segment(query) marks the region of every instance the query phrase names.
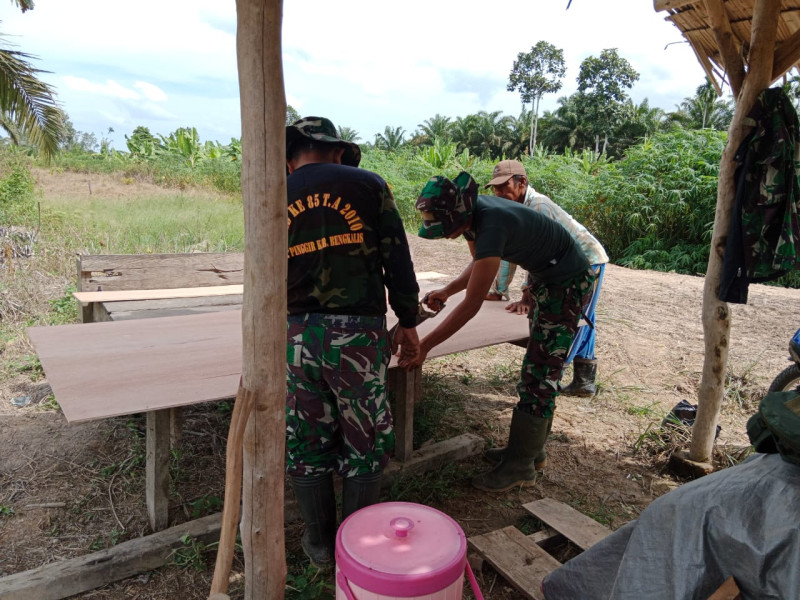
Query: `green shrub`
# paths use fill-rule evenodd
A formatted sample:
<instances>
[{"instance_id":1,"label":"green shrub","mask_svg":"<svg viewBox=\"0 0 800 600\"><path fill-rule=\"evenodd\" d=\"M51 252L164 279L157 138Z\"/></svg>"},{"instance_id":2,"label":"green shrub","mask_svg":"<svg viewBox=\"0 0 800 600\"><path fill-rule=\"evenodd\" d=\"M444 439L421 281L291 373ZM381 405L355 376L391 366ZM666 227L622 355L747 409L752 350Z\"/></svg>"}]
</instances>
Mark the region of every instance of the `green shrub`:
<instances>
[{"instance_id":1,"label":"green shrub","mask_svg":"<svg viewBox=\"0 0 800 600\"><path fill-rule=\"evenodd\" d=\"M34 191L34 179L31 173L31 159L13 147L0 152L0 224L12 224L22 226L35 226L37 213Z\"/></svg>"}]
</instances>

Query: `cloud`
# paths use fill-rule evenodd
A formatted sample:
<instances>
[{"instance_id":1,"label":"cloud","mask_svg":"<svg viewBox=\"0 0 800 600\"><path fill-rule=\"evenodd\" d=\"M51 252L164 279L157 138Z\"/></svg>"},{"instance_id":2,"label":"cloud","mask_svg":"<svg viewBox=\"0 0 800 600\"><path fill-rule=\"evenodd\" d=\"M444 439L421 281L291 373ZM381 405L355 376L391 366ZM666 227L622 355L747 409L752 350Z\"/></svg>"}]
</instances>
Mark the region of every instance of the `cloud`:
<instances>
[{"instance_id":1,"label":"cloud","mask_svg":"<svg viewBox=\"0 0 800 600\"><path fill-rule=\"evenodd\" d=\"M163 102L167 101L167 95L158 86L142 81L138 81L134 83L134 87L140 90L145 97L150 100L156 102Z\"/></svg>"},{"instance_id":2,"label":"cloud","mask_svg":"<svg viewBox=\"0 0 800 600\"><path fill-rule=\"evenodd\" d=\"M134 100L140 98L139 94L135 91L125 87L113 80L107 80L103 83L96 83L83 78L66 75L61 78L67 88L72 90L105 96L123 99Z\"/></svg>"},{"instance_id":3,"label":"cloud","mask_svg":"<svg viewBox=\"0 0 800 600\"><path fill-rule=\"evenodd\" d=\"M505 82L497 77L485 75L479 75L463 69L448 69L442 70L441 75L445 85L445 91L456 93L471 93L477 95L481 105L486 107L488 103L496 94L498 90L505 87Z\"/></svg>"}]
</instances>

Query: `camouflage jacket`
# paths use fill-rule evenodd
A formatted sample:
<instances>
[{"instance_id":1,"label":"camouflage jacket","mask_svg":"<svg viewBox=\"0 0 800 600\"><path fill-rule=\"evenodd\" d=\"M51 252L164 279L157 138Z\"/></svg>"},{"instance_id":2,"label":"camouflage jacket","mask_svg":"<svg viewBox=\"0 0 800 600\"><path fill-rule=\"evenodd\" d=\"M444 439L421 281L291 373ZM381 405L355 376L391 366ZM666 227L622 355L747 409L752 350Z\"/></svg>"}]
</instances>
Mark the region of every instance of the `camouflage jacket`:
<instances>
[{"instance_id":1,"label":"camouflage jacket","mask_svg":"<svg viewBox=\"0 0 800 600\"><path fill-rule=\"evenodd\" d=\"M735 202L726 243L719 297L724 302L747 303L748 283L770 281L800 266L800 222L797 217L800 213L800 123L792 103L781 88L770 88L762 92L744 123L754 128L739 147L734 158L737 162Z\"/></svg>"},{"instance_id":2,"label":"camouflage jacket","mask_svg":"<svg viewBox=\"0 0 800 600\"><path fill-rule=\"evenodd\" d=\"M320 163L302 166L287 177L288 256L287 301L289 314L314 313L378 316L386 314L386 290L392 308L402 326L411 327L415 326L418 307L418 288L405 232L391 192L383 179L370 171L336 164Z\"/></svg>"}]
</instances>

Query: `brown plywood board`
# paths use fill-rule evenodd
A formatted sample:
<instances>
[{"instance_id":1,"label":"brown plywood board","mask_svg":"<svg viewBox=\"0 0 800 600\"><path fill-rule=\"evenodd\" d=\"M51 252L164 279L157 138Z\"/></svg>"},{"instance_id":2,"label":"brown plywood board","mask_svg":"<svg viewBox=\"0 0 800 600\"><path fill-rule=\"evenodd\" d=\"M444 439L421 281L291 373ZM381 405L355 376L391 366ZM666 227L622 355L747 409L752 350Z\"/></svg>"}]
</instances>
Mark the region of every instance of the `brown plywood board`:
<instances>
[{"instance_id":1,"label":"brown plywood board","mask_svg":"<svg viewBox=\"0 0 800 600\"><path fill-rule=\"evenodd\" d=\"M584 551L611 533L609 529L566 504L550 498L544 498L523 505L523 507L550 527L561 534Z\"/></svg>"},{"instance_id":2,"label":"brown plywood board","mask_svg":"<svg viewBox=\"0 0 800 600\"><path fill-rule=\"evenodd\" d=\"M37 351L47 378L68 421L78 422L235 397L242 366L241 310L229 310L193 315L30 328L28 334ZM526 338L528 334L528 320L525 316L506 313L503 302L485 302L477 315L452 337L432 350L429 358ZM462 292L450 299L441 314L424 322L418 329L420 337L435 327L463 296ZM388 326L395 324L390 317Z\"/></svg>"}]
</instances>

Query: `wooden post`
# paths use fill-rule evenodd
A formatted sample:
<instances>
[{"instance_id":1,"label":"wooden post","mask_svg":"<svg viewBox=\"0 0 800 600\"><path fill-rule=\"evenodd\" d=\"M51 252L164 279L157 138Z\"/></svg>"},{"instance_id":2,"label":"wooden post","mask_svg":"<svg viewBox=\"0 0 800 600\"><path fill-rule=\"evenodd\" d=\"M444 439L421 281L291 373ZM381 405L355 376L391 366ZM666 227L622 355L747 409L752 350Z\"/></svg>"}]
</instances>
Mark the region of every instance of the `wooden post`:
<instances>
[{"instance_id":1,"label":"wooden post","mask_svg":"<svg viewBox=\"0 0 800 600\"><path fill-rule=\"evenodd\" d=\"M285 103L282 69L281 38L282 0L237 0L237 49L242 125L242 185L245 232L244 290L242 316L243 338L243 362L242 385L254 398L254 407L247 424L243 446L243 480L241 534L245 560L245 599L250 600L283 599L286 573L284 541L284 484L286 312L287 234L286 220Z\"/></svg>"},{"instance_id":2,"label":"wooden post","mask_svg":"<svg viewBox=\"0 0 800 600\"><path fill-rule=\"evenodd\" d=\"M157 532L167 527L168 521L170 442L169 432L170 428L170 408L146 412L146 502L150 524L153 531Z\"/></svg>"},{"instance_id":3,"label":"wooden post","mask_svg":"<svg viewBox=\"0 0 800 600\"><path fill-rule=\"evenodd\" d=\"M772 0L756 0L752 22L749 69L745 77L728 134L728 141L721 158L716 209L708 266L704 282L702 318L704 333L705 356L698 398L698 409L692 435L689 457L694 462L710 462L718 417L723 397L730 335L730 314L728 304L718 300L723 258L735 195L734 176L735 169L734 154L748 132L743 122L759 95L771 82L774 51L778 20L780 16L780 3Z\"/></svg>"}]
</instances>

